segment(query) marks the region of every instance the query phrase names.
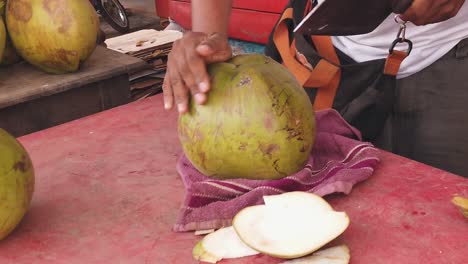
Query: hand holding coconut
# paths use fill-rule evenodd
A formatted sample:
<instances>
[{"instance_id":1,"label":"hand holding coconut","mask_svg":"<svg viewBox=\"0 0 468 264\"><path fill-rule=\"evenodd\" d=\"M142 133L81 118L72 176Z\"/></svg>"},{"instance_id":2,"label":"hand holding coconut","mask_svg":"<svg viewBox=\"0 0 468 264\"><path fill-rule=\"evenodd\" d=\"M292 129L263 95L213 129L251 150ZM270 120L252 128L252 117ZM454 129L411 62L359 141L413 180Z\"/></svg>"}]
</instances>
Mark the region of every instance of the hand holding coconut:
<instances>
[{"instance_id":1,"label":"hand holding coconut","mask_svg":"<svg viewBox=\"0 0 468 264\"><path fill-rule=\"evenodd\" d=\"M192 0L192 31L185 34L183 38L175 42L168 59L166 77L163 84L165 110L173 109L175 103L179 113L186 113L188 110L189 98L191 94L194 98L196 103L201 104L205 103L207 99L207 94L210 89L210 84L206 66L208 64L216 62L222 62L231 58L232 52L228 42L227 35L231 5L232 0Z\"/></svg>"},{"instance_id":2,"label":"hand holding coconut","mask_svg":"<svg viewBox=\"0 0 468 264\"><path fill-rule=\"evenodd\" d=\"M173 44L173 48L168 59L166 76L163 85L165 109L171 109L176 103L179 113L186 113L188 109L189 96L192 95L197 103L202 104L206 101L206 94L209 90L210 82L206 67L206 64L228 60L232 53L226 36L220 33L216 33L209 36L205 33L193 32L187 32L182 39L178 40Z\"/></svg>"}]
</instances>

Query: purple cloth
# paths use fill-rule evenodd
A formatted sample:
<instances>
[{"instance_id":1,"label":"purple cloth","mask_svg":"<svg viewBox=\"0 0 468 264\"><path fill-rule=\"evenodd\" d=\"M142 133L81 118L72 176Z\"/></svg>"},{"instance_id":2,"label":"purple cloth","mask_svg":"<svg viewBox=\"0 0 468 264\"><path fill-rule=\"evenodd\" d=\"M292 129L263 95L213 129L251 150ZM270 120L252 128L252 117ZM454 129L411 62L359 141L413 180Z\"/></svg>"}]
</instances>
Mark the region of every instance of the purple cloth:
<instances>
[{"instance_id":1,"label":"purple cloth","mask_svg":"<svg viewBox=\"0 0 468 264\"><path fill-rule=\"evenodd\" d=\"M204 176L190 163L186 156L182 155L177 164L177 170L183 181L186 188L186 195L174 226L174 231L179 232L217 228L231 225L231 221L237 212L247 206L263 204L263 195L273 195L291 191L300 191L311 192L322 196L333 193L349 193L355 184L370 177L379 161L378 150L372 144L361 141L360 132L345 122L336 110L324 110L316 112L317 133L315 143L306 166L300 171L287 177L277 180L254 180L242 179L218 180Z\"/></svg>"}]
</instances>

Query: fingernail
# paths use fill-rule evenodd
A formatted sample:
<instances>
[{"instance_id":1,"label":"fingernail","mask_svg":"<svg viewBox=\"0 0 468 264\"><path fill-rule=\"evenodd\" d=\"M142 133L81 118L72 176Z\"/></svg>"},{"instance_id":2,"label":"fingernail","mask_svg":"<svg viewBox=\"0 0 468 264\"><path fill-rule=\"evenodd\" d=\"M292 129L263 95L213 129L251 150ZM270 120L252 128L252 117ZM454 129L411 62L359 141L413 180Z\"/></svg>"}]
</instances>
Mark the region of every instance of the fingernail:
<instances>
[{"instance_id":1,"label":"fingernail","mask_svg":"<svg viewBox=\"0 0 468 264\"><path fill-rule=\"evenodd\" d=\"M198 86L200 91L205 92L209 91L208 90L208 84L205 82L200 82Z\"/></svg>"},{"instance_id":2,"label":"fingernail","mask_svg":"<svg viewBox=\"0 0 468 264\"><path fill-rule=\"evenodd\" d=\"M198 104L202 104L205 100L206 97L205 94L201 93L198 93L194 95L195 99L195 100Z\"/></svg>"},{"instance_id":3,"label":"fingernail","mask_svg":"<svg viewBox=\"0 0 468 264\"><path fill-rule=\"evenodd\" d=\"M197 51L202 53L202 55L207 55L208 52L208 55L211 51L211 47L209 45L205 44L201 44L199 45L198 45L196 49Z\"/></svg>"},{"instance_id":4,"label":"fingernail","mask_svg":"<svg viewBox=\"0 0 468 264\"><path fill-rule=\"evenodd\" d=\"M178 112L181 113L185 111L185 105L181 103L182 104L178 104L177 108L178 106Z\"/></svg>"},{"instance_id":5,"label":"fingernail","mask_svg":"<svg viewBox=\"0 0 468 264\"><path fill-rule=\"evenodd\" d=\"M171 108L171 104L169 103L164 103L164 106L165 110L169 110Z\"/></svg>"}]
</instances>

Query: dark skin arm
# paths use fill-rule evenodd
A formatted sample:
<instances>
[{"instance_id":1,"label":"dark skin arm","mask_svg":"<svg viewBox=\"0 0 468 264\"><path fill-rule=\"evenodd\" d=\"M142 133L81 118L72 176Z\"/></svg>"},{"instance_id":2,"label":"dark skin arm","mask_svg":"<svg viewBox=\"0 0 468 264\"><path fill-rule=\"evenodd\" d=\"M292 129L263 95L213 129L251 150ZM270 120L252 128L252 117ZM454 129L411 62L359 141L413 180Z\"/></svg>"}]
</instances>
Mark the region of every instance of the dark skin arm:
<instances>
[{"instance_id":1,"label":"dark skin arm","mask_svg":"<svg viewBox=\"0 0 468 264\"><path fill-rule=\"evenodd\" d=\"M455 16L463 5L466 0L414 0L411 6L405 13L401 15L401 19L405 21L409 21L416 25L424 25L428 24L441 22L451 18Z\"/></svg>"},{"instance_id":2,"label":"dark skin arm","mask_svg":"<svg viewBox=\"0 0 468 264\"><path fill-rule=\"evenodd\" d=\"M232 55L231 49L228 43L227 36L228 26L231 8L231 0L192 0L192 32L188 32L180 39L176 41L170 54L168 60L166 76L163 85L165 109L171 109L176 105L179 113L186 113L188 109L189 96L192 95L197 103L202 104L206 101L207 93L210 88L210 83L206 68L206 65L210 63L228 60Z\"/></svg>"}]
</instances>

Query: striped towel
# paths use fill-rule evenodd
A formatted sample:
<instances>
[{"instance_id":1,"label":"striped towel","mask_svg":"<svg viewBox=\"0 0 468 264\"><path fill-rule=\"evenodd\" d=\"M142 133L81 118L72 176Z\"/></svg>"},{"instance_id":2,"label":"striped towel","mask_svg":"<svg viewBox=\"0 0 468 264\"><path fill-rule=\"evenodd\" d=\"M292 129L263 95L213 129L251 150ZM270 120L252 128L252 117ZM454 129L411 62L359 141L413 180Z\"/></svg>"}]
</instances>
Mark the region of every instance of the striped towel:
<instances>
[{"instance_id":1,"label":"striped towel","mask_svg":"<svg viewBox=\"0 0 468 264\"><path fill-rule=\"evenodd\" d=\"M177 170L183 181L186 188L185 200L179 212L173 230L179 232L218 228L231 225L232 218L238 211L248 206L262 204L264 195L273 195L291 191L303 191L310 192L323 196L333 193L343 193L347 194L352 190L353 185L370 177L379 161L378 150L372 144L361 141L360 133L346 122L335 110L324 110L316 112L317 134L314 146L306 166L300 171L287 177L277 180L252 180L244 179L218 180L204 176L190 163L186 156L182 155L177 164Z\"/></svg>"}]
</instances>

